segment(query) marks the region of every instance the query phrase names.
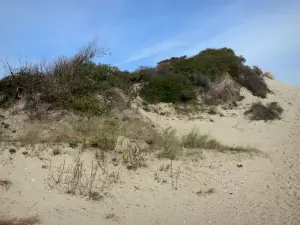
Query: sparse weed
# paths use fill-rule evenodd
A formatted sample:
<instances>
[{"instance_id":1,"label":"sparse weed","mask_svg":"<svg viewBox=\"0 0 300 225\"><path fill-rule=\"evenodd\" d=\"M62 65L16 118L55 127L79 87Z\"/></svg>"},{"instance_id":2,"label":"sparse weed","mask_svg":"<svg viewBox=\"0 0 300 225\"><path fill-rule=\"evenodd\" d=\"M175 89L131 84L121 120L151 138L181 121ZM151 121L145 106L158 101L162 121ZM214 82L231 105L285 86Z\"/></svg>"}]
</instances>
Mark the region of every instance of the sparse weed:
<instances>
[{"instance_id":1,"label":"sparse weed","mask_svg":"<svg viewBox=\"0 0 300 225\"><path fill-rule=\"evenodd\" d=\"M136 142L131 142L128 146L123 157L123 161L128 169L136 169L140 167L144 167L146 166L145 161L145 152L142 150L140 148Z\"/></svg>"}]
</instances>

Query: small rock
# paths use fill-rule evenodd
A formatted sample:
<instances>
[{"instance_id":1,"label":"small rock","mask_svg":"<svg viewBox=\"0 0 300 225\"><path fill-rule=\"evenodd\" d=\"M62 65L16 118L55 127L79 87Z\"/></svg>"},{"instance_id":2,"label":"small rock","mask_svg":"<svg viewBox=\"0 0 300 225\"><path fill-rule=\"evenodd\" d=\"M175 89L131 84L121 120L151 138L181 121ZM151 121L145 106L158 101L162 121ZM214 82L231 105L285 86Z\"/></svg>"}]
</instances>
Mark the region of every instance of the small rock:
<instances>
[{"instance_id":1,"label":"small rock","mask_svg":"<svg viewBox=\"0 0 300 225\"><path fill-rule=\"evenodd\" d=\"M29 152L25 151L21 153L25 156L29 154L27 153Z\"/></svg>"},{"instance_id":2,"label":"small rock","mask_svg":"<svg viewBox=\"0 0 300 225\"><path fill-rule=\"evenodd\" d=\"M16 149L12 148L10 148L9 151L10 154L15 154L16 153Z\"/></svg>"},{"instance_id":3,"label":"small rock","mask_svg":"<svg viewBox=\"0 0 300 225\"><path fill-rule=\"evenodd\" d=\"M240 168L244 166L241 164L237 164L237 168L238 167Z\"/></svg>"},{"instance_id":4,"label":"small rock","mask_svg":"<svg viewBox=\"0 0 300 225\"><path fill-rule=\"evenodd\" d=\"M12 130L12 133L16 133L16 130Z\"/></svg>"}]
</instances>

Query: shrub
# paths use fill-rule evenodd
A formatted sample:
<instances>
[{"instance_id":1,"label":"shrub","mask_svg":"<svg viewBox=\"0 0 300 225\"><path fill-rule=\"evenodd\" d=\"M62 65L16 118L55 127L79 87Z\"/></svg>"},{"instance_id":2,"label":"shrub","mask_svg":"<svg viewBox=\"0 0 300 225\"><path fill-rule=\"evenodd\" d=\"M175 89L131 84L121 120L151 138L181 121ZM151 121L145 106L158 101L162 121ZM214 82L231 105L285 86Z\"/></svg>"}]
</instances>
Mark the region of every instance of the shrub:
<instances>
[{"instance_id":1,"label":"shrub","mask_svg":"<svg viewBox=\"0 0 300 225\"><path fill-rule=\"evenodd\" d=\"M284 110L283 109L281 106L279 106L277 102L272 102L268 104L265 106L260 102L256 102L258 103L253 103L250 109L244 113L246 114L244 115L250 115L250 119L253 120L262 120L266 121L278 119L281 119L281 116Z\"/></svg>"},{"instance_id":2,"label":"shrub","mask_svg":"<svg viewBox=\"0 0 300 225\"><path fill-rule=\"evenodd\" d=\"M156 73L156 69L155 68L147 67L140 67L140 68L133 72L129 74L129 78L132 82L137 83L135 82L140 82L149 80L153 75L154 74Z\"/></svg>"},{"instance_id":3,"label":"shrub","mask_svg":"<svg viewBox=\"0 0 300 225\"><path fill-rule=\"evenodd\" d=\"M189 72L196 71L200 72L211 80L215 80L220 76L225 73L230 73L232 77L238 77L239 73L240 73L239 68L241 63L245 61L245 59L241 57L236 56L233 50L229 48L224 48L216 49L208 48L208 49L201 51L199 54L187 59L186 59L174 64L175 70L180 71Z\"/></svg>"},{"instance_id":4,"label":"shrub","mask_svg":"<svg viewBox=\"0 0 300 225\"><path fill-rule=\"evenodd\" d=\"M206 104L210 104L215 105L227 103L233 106L234 102L238 101L240 94L240 86L228 75L224 75L220 80L219 82L212 83L208 91L204 94Z\"/></svg>"},{"instance_id":5,"label":"shrub","mask_svg":"<svg viewBox=\"0 0 300 225\"><path fill-rule=\"evenodd\" d=\"M7 67L11 75L5 78L0 81L0 102L1 106L6 106L18 99L21 93L25 95L28 102L40 96L34 103L35 108L38 108L40 103L47 103L51 104L53 108L57 107L62 108L71 109L77 112L99 115L108 109L105 105L101 105L94 96L97 93L108 93L114 87L119 87L125 90L132 84L128 76L124 76L125 72L121 72L108 65L101 64L97 65L93 62L93 58L99 53L105 55L105 51L99 50L96 46L94 41L80 50L73 57L63 57L59 58L51 65L46 68L39 65L32 65L24 64L15 72L8 64ZM33 104L28 104L29 107Z\"/></svg>"},{"instance_id":6,"label":"shrub","mask_svg":"<svg viewBox=\"0 0 300 225\"><path fill-rule=\"evenodd\" d=\"M257 75L262 76L263 75L263 71L261 70L262 69L257 66L253 66L253 70Z\"/></svg>"},{"instance_id":7,"label":"shrub","mask_svg":"<svg viewBox=\"0 0 300 225\"><path fill-rule=\"evenodd\" d=\"M180 75L173 74L170 75L153 76L149 82L145 84L141 91L141 95L148 101L152 103L165 102L170 103L174 103L182 101L186 101L191 100L196 98L194 87L190 84L186 78Z\"/></svg>"},{"instance_id":8,"label":"shrub","mask_svg":"<svg viewBox=\"0 0 300 225\"><path fill-rule=\"evenodd\" d=\"M263 98L266 98L268 92L270 92L262 76L259 75L255 72L248 66L242 66L241 73L241 74L238 80L240 83L242 85L252 92L253 95L256 96Z\"/></svg>"},{"instance_id":9,"label":"shrub","mask_svg":"<svg viewBox=\"0 0 300 225\"><path fill-rule=\"evenodd\" d=\"M107 119L106 121L105 119L103 126L97 131L96 135L92 137L90 141L90 145L93 147L98 148L105 151L109 151L114 150L115 147L117 143L118 130L118 126L119 126L117 121L112 119Z\"/></svg>"},{"instance_id":10,"label":"shrub","mask_svg":"<svg viewBox=\"0 0 300 225\"><path fill-rule=\"evenodd\" d=\"M75 111L91 115L101 115L107 112L108 108L105 104L100 102L94 95L79 96L69 95L64 95L62 101L62 105L67 109L75 110Z\"/></svg>"},{"instance_id":11,"label":"shrub","mask_svg":"<svg viewBox=\"0 0 300 225\"><path fill-rule=\"evenodd\" d=\"M193 72L193 73L188 75L189 79L192 84L193 85L204 88L204 89L208 89L211 85L212 82L211 81L209 77L204 75L200 72Z\"/></svg>"}]
</instances>

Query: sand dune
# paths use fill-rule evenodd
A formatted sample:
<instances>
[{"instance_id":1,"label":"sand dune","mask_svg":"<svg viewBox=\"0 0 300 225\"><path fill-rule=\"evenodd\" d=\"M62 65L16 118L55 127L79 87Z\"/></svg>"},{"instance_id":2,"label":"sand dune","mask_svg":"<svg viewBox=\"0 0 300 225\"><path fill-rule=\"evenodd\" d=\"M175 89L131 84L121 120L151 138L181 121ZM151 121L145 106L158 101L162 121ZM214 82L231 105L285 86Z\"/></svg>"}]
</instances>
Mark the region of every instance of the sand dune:
<instances>
[{"instance_id":1,"label":"sand dune","mask_svg":"<svg viewBox=\"0 0 300 225\"><path fill-rule=\"evenodd\" d=\"M285 109L282 120L269 122L259 121L251 121L244 117L244 112L251 103L259 100L244 89L242 94L246 97L235 110L220 110L225 116L213 115L204 115L207 119L198 119L196 114L193 119L172 114L165 116L139 109L140 114L160 128L172 127L182 134L196 128L202 133L207 133L226 145L239 145L256 147L267 155L259 155L231 154L204 150L198 160L181 160L173 161L174 175L178 170L177 191L172 188L177 180L162 168L171 162L167 160L149 159L148 167L133 171L113 165L109 168L111 172L119 173L119 179L117 183L108 187L103 200L99 201L88 201L83 197L67 195L57 189L49 187L49 161L52 161L53 167L61 165L64 160L71 162L74 158L73 149L65 145L63 150L64 154L53 156L46 150L54 147L41 144L35 148L44 149L43 154L38 157L26 157L23 151L29 151L26 146L3 142L0 146L0 180L8 179L13 183L8 190L0 186L0 216L25 217L35 215L39 215L42 224L50 225L59 224L122 224L127 225L154 224L191 225L214 224L226 225L257 224L295 224L300 224L300 92L300 88L281 83L274 80L266 80L272 92L264 102L276 101ZM87 163L93 160L93 154L87 151L83 156L83 160ZM9 124L18 123L18 118L10 115ZM9 152L11 148L17 149L16 153ZM2 112L3 115L8 116L8 112Z\"/></svg>"}]
</instances>

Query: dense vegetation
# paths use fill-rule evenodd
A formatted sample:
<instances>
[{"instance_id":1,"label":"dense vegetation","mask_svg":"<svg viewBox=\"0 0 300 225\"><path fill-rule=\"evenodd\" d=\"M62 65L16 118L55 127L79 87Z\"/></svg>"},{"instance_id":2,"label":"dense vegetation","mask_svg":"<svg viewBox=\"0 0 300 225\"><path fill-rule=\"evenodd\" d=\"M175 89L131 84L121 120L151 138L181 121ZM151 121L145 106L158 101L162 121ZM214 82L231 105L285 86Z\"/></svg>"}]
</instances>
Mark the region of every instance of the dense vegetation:
<instances>
[{"instance_id":1,"label":"dense vegetation","mask_svg":"<svg viewBox=\"0 0 300 225\"><path fill-rule=\"evenodd\" d=\"M235 101L240 92L238 88L233 91L228 90L238 86L225 84L221 85L224 77L230 78L231 82L245 87L251 91L254 95L265 98L269 90L263 79L261 70L257 67L251 68L245 64L246 60L240 56L236 56L233 50L228 48L214 49L207 49L192 57L175 57L159 62L157 66L153 68L143 67L133 72L123 71L105 64L97 64L92 61L98 52L96 46L92 43L81 50L71 58L61 57L50 65L23 65L16 72L8 65L6 65L11 74L0 81L0 104L3 108L14 102L22 96L26 97L28 108L37 107L41 104L47 104L54 108L63 108L96 115L105 113L115 104L120 104L120 99L116 99L117 94L116 89L121 89L126 95L135 83L142 83L142 88L140 94L147 101L151 103L164 102L178 103L194 101L201 92L207 103L218 104ZM103 97L100 102L98 96Z\"/></svg>"},{"instance_id":2,"label":"dense vegetation","mask_svg":"<svg viewBox=\"0 0 300 225\"><path fill-rule=\"evenodd\" d=\"M144 86L142 94L145 99L151 102L157 102L161 101L166 102L185 102L196 98L196 93L208 93L214 86L222 81L222 78L226 75L230 76L232 82L236 82L250 90L255 96L265 98L269 91L267 86L262 77L263 73L257 66L251 68L243 63L247 62L243 57L235 55L234 51L228 48L222 48L220 49L207 49L192 57L188 58L185 56L177 58L174 57L168 60L161 61L155 69L148 69L152 76L147 75L146 69L136 72L138 77L144 77L147 82ZM220 94L222 95L226 95L226 91ZM218 95L218 98L223 96Z\"/></svg>"}]
</instances>

